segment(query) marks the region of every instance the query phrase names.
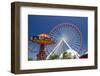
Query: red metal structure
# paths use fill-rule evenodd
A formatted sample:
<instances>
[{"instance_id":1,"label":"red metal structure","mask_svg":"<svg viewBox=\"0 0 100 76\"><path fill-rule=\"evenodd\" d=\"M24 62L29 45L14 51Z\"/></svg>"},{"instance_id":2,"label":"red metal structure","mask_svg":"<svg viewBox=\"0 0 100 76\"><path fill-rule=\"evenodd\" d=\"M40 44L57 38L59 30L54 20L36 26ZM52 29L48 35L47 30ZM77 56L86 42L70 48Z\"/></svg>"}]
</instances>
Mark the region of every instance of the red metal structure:
<instances>
[{"instance_id":1,"label":"red metal structure","mask_svg":"<svg viewBox=\"0 0 100 76\"><path fill-rule=\"evenodd\" d=\"M37 60L45 60L46 58L45 50L45 46L52 44L53 42L50 37L46 34L40 34L37 36L33 36L32 39L33 42L40 44L40 49L38 54L37 55Z\"/></svg>"}]
</instances>

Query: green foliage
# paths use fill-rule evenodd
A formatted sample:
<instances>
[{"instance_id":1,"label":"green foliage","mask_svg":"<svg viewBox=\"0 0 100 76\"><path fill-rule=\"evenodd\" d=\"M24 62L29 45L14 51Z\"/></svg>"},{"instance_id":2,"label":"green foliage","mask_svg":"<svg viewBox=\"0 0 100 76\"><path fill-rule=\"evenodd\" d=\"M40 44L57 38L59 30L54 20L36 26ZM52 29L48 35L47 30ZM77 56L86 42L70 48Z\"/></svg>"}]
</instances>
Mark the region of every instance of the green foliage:
<instances>
[{"instance_id":1,"label":"green foliage","mask_svg":"<svg viewBox=\"0 0 100 76\"><path fill-rule=\"evenodd\" d=\"M63 59L71 59L71 53L65 52L63 54Z\"/></svg>"},{"instance_id":2,"label":"green foliage","mask_svg":"<svg viewBox=\"0 0 100 76\"><path fill-rule=\"evenodd\" d=\"M28 61L32 61L34 59L32 57L28 57Z\"/></svg>"},{"instance_id":3,"label":"green foliage","mask_svg":"<svg viewBox=\"0 0 100 76\"><path fill-rule=\"evenodd\" d=\"M59 57L59 55L55 54L54 54L50 56L50 59L54 60L52 59L58 59Z\"/></svg>"}]
</instances>

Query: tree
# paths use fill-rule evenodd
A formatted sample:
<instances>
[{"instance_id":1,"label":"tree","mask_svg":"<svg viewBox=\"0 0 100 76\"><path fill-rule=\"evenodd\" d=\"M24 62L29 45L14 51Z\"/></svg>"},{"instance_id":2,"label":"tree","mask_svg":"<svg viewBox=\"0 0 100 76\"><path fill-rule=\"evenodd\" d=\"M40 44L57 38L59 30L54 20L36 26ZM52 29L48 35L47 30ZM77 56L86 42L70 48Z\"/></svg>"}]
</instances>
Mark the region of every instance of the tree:
<instances>
[{"instance_id":1,"label":"tree","mask_svg":"<svg viewBox=\"0 0 100 76\"><path fill-rule=\"evenodd\" d=\"M55 54L54 54L50 56L50 59L54 60L52 59L58 59L59 57L59 55Z\"/></svg>"},{"instance_id":2,"label":"tree","mask_svg":"<svg viewBox=\"0 0 100 76\"><path fill-rule=\"evenodd\" d=\"M71 59L71 53L70 52L68 53L69 52L64 52L63 55L63 59Z\"/></svg>"},{"instance_id":3,"label":"tree","mask_svg":"<svg viewBox=\"0 0 100 76\"><path fill-rule=\"evenodd\" d=\"M32 57L28 57L28 60L31 61L34 59Z\"/></svg>"}]
</instances>

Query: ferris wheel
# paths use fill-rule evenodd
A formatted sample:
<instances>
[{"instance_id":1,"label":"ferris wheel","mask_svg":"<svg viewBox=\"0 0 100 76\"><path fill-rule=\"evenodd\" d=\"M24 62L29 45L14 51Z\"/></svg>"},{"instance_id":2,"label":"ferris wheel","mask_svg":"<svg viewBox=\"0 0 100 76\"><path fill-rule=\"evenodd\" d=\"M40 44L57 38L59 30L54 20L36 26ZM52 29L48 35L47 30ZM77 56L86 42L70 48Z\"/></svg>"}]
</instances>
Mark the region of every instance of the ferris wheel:
<instances>
[{"instance_id":1,"label":"ferris wheel","mask_svg":"<svg viewBox=\"0 0 100 76\"><path fill-rule=\"evenodd\" d=\"M82 47L82 34L77 26L73 24L69 23L61 23L63 24L59 24L53 28L49 34L50 38L52 38L54 40L55 44L50 45L45 48L47 51L46 50L47 55L49 55L51 51L55 48L60 41L63 40L74 50L78 52L79 52Z\"/></svg>"}]
</instances>

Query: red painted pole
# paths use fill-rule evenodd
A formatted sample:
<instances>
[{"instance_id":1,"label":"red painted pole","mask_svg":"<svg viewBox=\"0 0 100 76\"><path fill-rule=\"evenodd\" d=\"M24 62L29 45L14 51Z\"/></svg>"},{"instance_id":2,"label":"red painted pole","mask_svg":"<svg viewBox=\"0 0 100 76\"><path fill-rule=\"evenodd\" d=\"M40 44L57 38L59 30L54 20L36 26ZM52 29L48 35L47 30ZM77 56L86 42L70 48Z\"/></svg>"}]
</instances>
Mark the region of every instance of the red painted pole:
<instances>
[{"instance_id":1,"label":"red painted pole","mask_svg":"<svg viewBox=\"0 0 100 76\"><path fill-rule=\"evenodd\" d=\"M45 46L46 45L42 44L40 46L39 54L37 56L37 60L45 60L46 59L45 50Z\"/></svg>"}]
</instances>

